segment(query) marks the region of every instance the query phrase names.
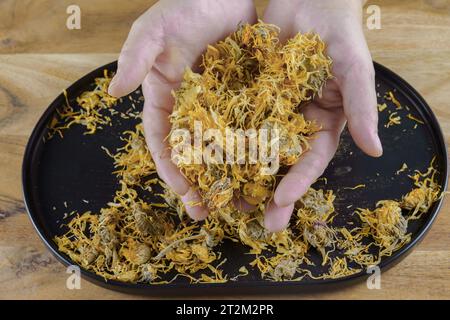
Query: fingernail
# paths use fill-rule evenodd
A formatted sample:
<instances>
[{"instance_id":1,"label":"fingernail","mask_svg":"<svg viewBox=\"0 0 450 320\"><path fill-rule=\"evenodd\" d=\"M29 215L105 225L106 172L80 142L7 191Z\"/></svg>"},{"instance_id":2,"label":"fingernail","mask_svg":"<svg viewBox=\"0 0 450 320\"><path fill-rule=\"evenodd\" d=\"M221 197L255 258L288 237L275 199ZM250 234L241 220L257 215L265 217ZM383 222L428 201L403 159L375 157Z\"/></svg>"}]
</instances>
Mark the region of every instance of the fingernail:
<instances>
[{"instance_id":1,"label":"fingernail","mask_svg":"<svg viewBox=\"0 0 450 320\"><path fill-rule=\"evenodd\" d=\"M377 133L375 133L375 135L373 139L375 150L376 150L374 156L379 157L381 157L383 153L383 149L380 138L379 137Z\"/></svg>"},{"instance_id":2,"label":"fingernail","mask_svg":"<svg viewBox=\"0 0 450 320\"><path fill-rule=\"evenodd\" d=\"M239 211L243 212L247 212L252 211L256 209L256 206L250 204L242 198L234 198L233 201L234 207Z\"/></svg>"},{"instance_id":3,"label":"fingernail","mask_svg":"<svg viewBox=\"0 0 450 320\"><path fill-rule=\"evenodd\" d=\"M276 206L281 208L286 207L292 204L292 201L286 198L289 196L285 194L283 194L277 191L276 189L273 200Z\"/></svg>"},{"instance_id":4,"label":"fingernail","mask_svg":"<svg viewBox=\"0 0 450 320\"><path fill-rule=\"evenodd\" d=\"M284 208L290 206L295 203L295 201L293 202L288 199L281 199L278 197L274 197L274 201L277 206L281 208Z\"/></svg>"},{"instance_id":5,"label":"fingernail","mask_svg":"<svg viewBox=\"0 0 450 320\"><path fill-rule=\"evenodd\" d=\"M278 232L284 230L288 226L291 215L294 209L293 205L286 207L281 208L272 202L267 206L264 220L264 224L265 228L271 232Z\"/></svg>"},{"instance_id":6,"label":"fingernail","mask_svg":"<svg viewBox=\"0 0 450 320\"><path fill-rule=\"evenodd\" d=\"M198 220L202 220L206 218L208 214L208 212L204 207L201 199L198 193L194 188L190 187L187 193L181 197L181 199L184 205L185 205L186 211L191 218L198 221Z\"/></svg>"},{"instance_id":7,"label":"fingernail","mask_svg":"<svg viewBox=\"0 0 450 320\"><path fill-rule=\"evenodd\" d=\"M114 90L118 83L118 73L116 73L116 74L111 81L109 86L108 89L108 94L112 96L115 96L114 91Z\"/></svg>"}]
</instances>

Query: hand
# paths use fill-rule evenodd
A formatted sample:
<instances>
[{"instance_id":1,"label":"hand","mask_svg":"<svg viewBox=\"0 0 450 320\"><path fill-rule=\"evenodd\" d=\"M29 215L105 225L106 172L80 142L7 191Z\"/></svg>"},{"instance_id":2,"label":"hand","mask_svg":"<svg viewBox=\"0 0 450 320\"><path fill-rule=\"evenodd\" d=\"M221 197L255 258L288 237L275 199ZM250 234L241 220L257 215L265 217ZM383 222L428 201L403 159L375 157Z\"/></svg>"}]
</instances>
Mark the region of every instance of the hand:
<instances>
[{"instance_id":1,"label":"hand","mask_svg":"<svg viewBox=\"0 0 450 320\"><path fill-rule=\"evenodd\" d=\"M316 99L303 109L306 118L315 119L324 127L311 142L311 150L304 154L282 179L276 189L273 201L269 204L265 214L265 227L271 231L279 231L286 227L292 214L295 201L300 198L324 171L334 155L338 146L340 135L347 121L350 133L357 146L370 156L379 157L382 153L382 148L377 131L378 116L373 63L364 36L361 23L362 19L362 0L272 0L266 9L263 22L278 25L281 29L280 40L283 41L294 36L297 32L317 32L327 45L327 53L333 60L333 74L336 78L329 81L324 88L322 97Z\"/></svg>"},{"instance_id":2,"label":"hand","mask_svg":"<svg viewBox=\"0 0 450 320\"><path fill-rule=\"evenodd\" d=\"M238 24L247 22L252 24L256 22L256 13L252 0L161 0L135 21L120 54L117 72L109 88L109 93L115 97L123 96L135 90L141 83L145 100L143 115L144 129L148 146L154 160L159 175L172 190L180 195L188 214L195 219L204 219L208 213L204 206L190 206L189 203L199 202L200 196L189 184L171 160L169 146L166 139L170 132L170 124L168 118L172 111L174 103L171 91L179 87L186 67L189 66L194 69L199 63L199 59L208 44L213 44L224 38L236 30Z\"/></svg>"}]
</instances>

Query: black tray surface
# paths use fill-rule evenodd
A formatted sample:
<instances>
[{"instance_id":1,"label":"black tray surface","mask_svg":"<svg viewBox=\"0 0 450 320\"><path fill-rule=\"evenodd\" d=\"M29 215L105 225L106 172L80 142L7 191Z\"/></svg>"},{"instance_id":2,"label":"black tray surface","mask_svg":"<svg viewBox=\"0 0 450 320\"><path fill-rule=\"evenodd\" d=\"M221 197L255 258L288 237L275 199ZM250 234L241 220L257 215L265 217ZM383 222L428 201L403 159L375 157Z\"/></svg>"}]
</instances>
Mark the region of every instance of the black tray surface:
<instances>
[{"instance_id":1,"label":"black tray surface","mask_svg":"<svg viewBox=\"0 0 450 320\"><path fill-rule=\"evenodd\" d=\"M64 104L64 97L62 93L51 104L42 116L32 133L26 149L23 165L23 189L25 203L33 225L46 245L59 260L66 265L73 264L68 256L59 252L52 238L65 232L61 224L69 222L63 216L74 210L80 213L90 210L96 213L110 201L118 187L118 179L111 173L114 169L112 160L102 149L102 145L112 151L124 144L119 138L123 131L131 129L139 122L135 119L126 120L115 116L111 125L93 135L83 135L85 128L76 125L65 131L63 140L59 136L46 140L48 125L57 109ZM383 157L375 159L365 155L356 147L347 131L343 133L339 149L323 176L327 178L327 185L322 179L316 183L316 187L331 189L336 193L336 223L344 225L354 217L353 212L356 207L373 207L377 201L385 199L398 199L412 189L412 181L407 176L408 172L396 175L403 163L407 163L409 169L425 170L435 156L435 165L439 171L438 181L445 191L447 180L447 159L445 143L438 123L430 108L421 96L406 82L387 68L375 63L377 88L379 103L386 103L392 112L396 107L384 97L385 92L392 90L402 105L410 108L397 111L402 118L401 124L386 128L389 114L386 110L379 113L379 131L384 150ZM314 280L307 277L299 282L271 282L261 279L257 271L249 269L251 275L221 284L189 284L184 278L165 285L134 284L115 281L107 281L91 272L80 270L86 279L106 287L124 291L153 294L164 292L175 295L186 293L226 293L260 292L263 287L275 288L281 292L297 292L316 284L329 284L329 288L348 283L356 279L363 279L367 274L365 270L348 277L331 280ZM383 269L395 264L424 236L434 220L442 204L438 200L421 219L410 223L408 231L412 233L412 241L389 257L384 257L379 265ZM243 254L248 250L242 246L226 242L219 248L228 259L223 267L226 274L235 275L239 267L251 261L252 256ZM95 78L103 76L103 69L116 71L116 61L85 75L66 90L71 106L76 106L76 97L84 91L91 89ZM124 112L131 107L131 101L125 97L115 108ZM424 121L423 125L406 118L407 112ZM350 190L344 187L352 187L365 183L365 188ZM132 94L136 101L140 95L139 91ZM137 108L142 108L142 102L135 104Z\"/></svg>"}]
</instances>

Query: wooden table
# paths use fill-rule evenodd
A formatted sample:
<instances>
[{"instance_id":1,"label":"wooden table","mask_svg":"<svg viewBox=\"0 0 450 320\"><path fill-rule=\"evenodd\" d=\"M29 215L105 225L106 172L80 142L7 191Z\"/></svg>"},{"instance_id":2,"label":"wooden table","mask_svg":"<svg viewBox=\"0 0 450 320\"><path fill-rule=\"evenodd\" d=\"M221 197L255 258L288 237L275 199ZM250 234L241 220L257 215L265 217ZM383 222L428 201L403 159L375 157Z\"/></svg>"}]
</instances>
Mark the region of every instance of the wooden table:
<instances>
[{"instance_id":1,"label":"wooden table","mask_svg":"<svg viewBox=\"0 0 450 320\"><path fill-rule=\"evenodd\" d=\"M65 285L67 277L66 269L54 259L37 236L26 214L21 193L21 165L25 144L34 125L47 106L64 88L89 71L116 58L131 24L149 5L149 0L124 1L114 0L78 0L82 13L82 30L68 30L65 25L67 16L66 8L73 1L59 0L2 0L0 4L0 298L43 298L56 299L137 298L132 296L107 290L83 281L81 290L68 290ZM365 31L374 60L392 69L410 82L426 98L439 119L449 144L450 136L450 0L409 0L395 1L383 0L369 3L381 6L382 30ZM282 296L286 298L343 298L348 299L371 298L450 298L450 202L446 200L444 206L430 232L419 246L402 262L382 275L382 288L378 290L368 290L364 282L339 291ZM257 1L258 11L262 12L266 1ZM260 298L279 298L280 296L267 294ZM244 298L232 296L223 298Z\"/></svg>"}]
</instances>

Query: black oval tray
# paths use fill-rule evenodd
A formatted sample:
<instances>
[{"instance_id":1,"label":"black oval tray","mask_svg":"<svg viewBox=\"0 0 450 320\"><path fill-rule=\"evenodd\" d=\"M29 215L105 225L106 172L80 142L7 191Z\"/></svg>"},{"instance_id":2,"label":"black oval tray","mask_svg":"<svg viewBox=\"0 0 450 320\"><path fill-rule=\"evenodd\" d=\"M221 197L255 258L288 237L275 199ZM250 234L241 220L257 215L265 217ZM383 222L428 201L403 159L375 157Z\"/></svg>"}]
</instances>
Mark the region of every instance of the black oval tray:
<instances>
[{"instance_id":1,"label":"black oval tray","mask_svg":"<svg viewBox=\"0 0 450 320\"><path fill-rule=\"evenodd\" d=\"M105 128L94 135L83 135L84 127L74 126L64 132L64 138L55 137L46 141L47 126L57 108L64 104L64 97L62 93L50 105L38 122L31 135L25 151L22 173L24 201L34 227L51 252L65 265L74 264L68 256L59 252L52 238L63 233L62 223L67 223L63 214L76 210L81 213L89 210L96 212L111 200L119 182L111 173L113 169L113 162L100 147L105 145L110 151L123 144L119 137L124 130L132 129L137 122L132 120L114 119L113 126ZM339 215L335 218L342 221L348 218L356 207L373 207L378 200L399 198L411 189L412 183L405 173L396 177L395 173L405 161L411 169L425 170L434 155L439 173L439 182L445 190L447 185L447 158L445 142L437 120L427 103L409 84L393 72L374 62L379 102L384 102L384 93L388 90L395 90L396 98L411 110L398 112L403 116L401 125L385 128L388 115L387 109L380 113L379 130L384 149L384 155L377 159L366 156L354 144L346 130L343 134L338 152L323 175L328 179L327 186L320 182L320 187L334 190L337 195L335 203ZM260 279L257 272L251 272L249 276L222 284L190 284L183 280L164 285L134 284L108 280L82 269L82 276L88 280L111 289L137 293L174 295L193 294L206 294L279 293L329 289L363 279L368 276L365 271L344 278L325 280L314 280L306 278L299 282L272 282ZM441 206L442 200L435 203L427 214L410 225L408 231L412 233L412 241L391 256L383 258L380 265L383 271L397 262L424 237L434 220ZM75 98L82 92L90 89L95 78L103 76L103 69L116 71L116 61L97 69L77 81L66 90L72 106L76 105ZM250 260L244 247L225 243L221 249L229 259L224 268L226 273L234 271ZM406 112L411 113L426 123L414 129L415 122L406 119ZM123 111L128 110L132 103L126 98L116 107ZM352 187L362 183L366 184L366 188L348 190L343 187ZM136 92L131 95L137 100L140 94ZM390 101L386 101L390 109L395 109ZM141 102L136 106L142 108ZM316 271L321 271L319 266Z\"/></svg>"}]
</instances>

